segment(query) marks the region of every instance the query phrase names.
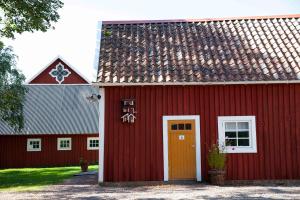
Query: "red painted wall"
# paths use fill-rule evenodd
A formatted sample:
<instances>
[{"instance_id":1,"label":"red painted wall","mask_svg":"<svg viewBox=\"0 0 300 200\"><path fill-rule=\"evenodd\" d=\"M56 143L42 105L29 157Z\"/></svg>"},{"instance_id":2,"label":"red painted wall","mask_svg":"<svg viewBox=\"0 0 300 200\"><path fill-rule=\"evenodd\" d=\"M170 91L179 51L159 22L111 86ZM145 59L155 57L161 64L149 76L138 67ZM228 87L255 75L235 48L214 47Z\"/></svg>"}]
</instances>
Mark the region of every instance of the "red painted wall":
<instances>
[{"instance_id":1,"label":"red painted wall","mask_svg":"<svg viewBox=\"0 0 300 200\"><path fill-rule=\"evenodd\" d=\"M68 66L68 65L58 58L56 61L55 61L40 74L29 83L32 84L58 84L58 82L56 82L55 78L50 75L49 72L54 68L55 68L58 63L60 62L72 73L67 77L65 77L63 84L85 84L89 83L87 82L78 74Z\"/></svg>"},{"instance_id":2,"label":"red painted wall","mask_svg":"<svg viewBox=\"0 0 300 200\"><path fill-rule=\"evenodd\" d=\"M92 163L98 162L98 150L87 150L87 137L97 137L98 134L88 134L83 135L47 135L25 136L0 136L0 168L32 167L58 166L75 165L79 165L79 159L82 157ZM57 137L72 137L72 150L68 151L57 151ZM27 152L27 138L42 138L42 150L38 152Z\"/></svg>"},{"instance_id":3,"label":"red painted wall","mask_svg":"<svg viewBox=\"0 0 300 200\"><path fill-rule=\"evenodd\" d=\"M208 169L207 160L208 147L217 140L217 117L231 115L256 115L258 153L244 154L229 154L227 169L227 178L232 180L255 179L300 179L300 85L292 84L275 84L271 85L248 85L214 86L154 86L132 87L105 87L105 140L104 177L105 181L130 181L163 180L163 142L162 115L200 115L201 130L201 164L203 178L207 180L207 173ZM120 99L136 98L137 119L135 124L122 123L120 117Z\"/></svg>"}]
</instances>

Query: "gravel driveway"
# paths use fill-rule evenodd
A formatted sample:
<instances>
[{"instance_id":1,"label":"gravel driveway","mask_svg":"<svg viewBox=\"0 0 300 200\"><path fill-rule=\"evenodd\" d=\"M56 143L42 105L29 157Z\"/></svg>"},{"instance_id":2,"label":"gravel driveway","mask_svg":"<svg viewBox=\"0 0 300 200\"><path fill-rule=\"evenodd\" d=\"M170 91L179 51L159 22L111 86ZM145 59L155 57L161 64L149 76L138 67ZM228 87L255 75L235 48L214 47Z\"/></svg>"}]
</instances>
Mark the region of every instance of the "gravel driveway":
<instances>
[{"instance_id":1,"label":"gravel driveway","mask_svg":"<svg viewBox=\"0 0 300 200\"><path fill-rule=\"evenodd\" d=\"M288 186L227 186L221 187L202 184L170 185L148 186L123 187L117 186L97 186L96 175L87 175L85 176L75 177L66 181L60 185L55 185L47 187L41 191L27 192L0 192L0 199L48 199L90 199L88 200L97 199L300 199L300 185Z\"/></svg>"}]
</instances>

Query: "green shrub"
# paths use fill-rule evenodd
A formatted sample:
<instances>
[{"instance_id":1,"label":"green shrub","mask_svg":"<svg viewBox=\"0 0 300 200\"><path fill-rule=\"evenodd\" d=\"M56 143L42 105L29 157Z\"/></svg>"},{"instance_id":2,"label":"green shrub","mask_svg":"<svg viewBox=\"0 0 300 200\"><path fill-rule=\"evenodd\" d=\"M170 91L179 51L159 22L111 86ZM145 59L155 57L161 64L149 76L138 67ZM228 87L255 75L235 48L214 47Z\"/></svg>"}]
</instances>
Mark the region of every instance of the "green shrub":
<instances>
[{"instance_id":1,"label":"green shrub","mask_svg":"<svg viewBox=\"0 0 300 200\"><path fill-rule=\"evenodd\" d=\"M220 149L218 145L214 144L213 144L209 151L208 156L208 163L210 168L212 169L219 170L223 170L225 169L226 161L226 154L224 153L222 153L222 149Z\"/></svg>"},{"instance_id":2,"label":"green shrub","mask_svg":"<svg viewBox=\"0 0 300 200\"><path fill-rule=\"evenodd\" d=\"M108 37L112 35L112 32L107 30L105 31L104 32L104 36Z\"/></svg>"}]
</instances>

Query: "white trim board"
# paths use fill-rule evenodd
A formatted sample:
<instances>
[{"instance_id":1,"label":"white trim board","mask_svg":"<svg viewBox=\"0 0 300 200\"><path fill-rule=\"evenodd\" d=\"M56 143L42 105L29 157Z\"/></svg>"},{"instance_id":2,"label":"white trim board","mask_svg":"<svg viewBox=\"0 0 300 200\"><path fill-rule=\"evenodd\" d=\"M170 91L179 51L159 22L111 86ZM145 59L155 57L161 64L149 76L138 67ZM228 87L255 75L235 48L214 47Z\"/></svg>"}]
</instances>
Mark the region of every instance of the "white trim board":
<instances>
[{"instance_id":1,"label":"white trim board","mask_svg":"<svg viewBox=\"0 0 300 200\"><path fill-rule=\"evenodd\" d=\"M104 119L105 113L105 89L103 88L99 88L99 94L101 95L101 99L99 101L99 128L98 126L99 130L99 169L98 174L99 172L98 178L98 182L101 183L104 181L104 142L105 138L104 137L105 134L104 129L104 123L105 117Z\"/></svg>"},{"instance_id":2,"label":"white trim board","mask_svg":"<svg viewBox=\"0 0 300 200\"><path fill-rule=\"evenodd\" d=\"M77 71L75 67L74 67L64 59L63 60L62 56L59 55L57 56L53 59L44 67L36 74L30 79L26 82L26 84L30 84L30 82L40 75L40 74L52 64L58 59L60 59L62 61L76 73L89 84L91 83L87 78L78 71Z\"/></svg>"},{"instance_id":3,"label":"white trim board","mask_svg":"<svg viewBox=\"0 0 300 200\"><path fill-rule=\"evenodd\" d=\"M195 136L196 144L196 180L198 181L202 181L201 170L201 150L200 131L200 116L198 115L174 115L170 116L163 116L163 150L164 170L164 181L168 181L169 179L169 175L168 146L168 121L171 120L195 120L195 130L196 138Z\"/></svg>"},{"instance_id":4,"label":"white trim board","mask_svg":"<svg viewBox=\"0 0 300 200\"><path fill-rule=\"evenodd\" d=\"M51 84L47 83L48 84L40 83L36 83L32 84L28 83L24 83L23 85L40 85L49 86L49 85L53 86L53 85L57 86L61 85L66 86L71 85L69 86L74 85L72 86L76 85L80 85L78 86L84 85L82 86L87 85L92 85L90 83L86 83L80 84L76 83L78 84L59 84L55 83Z\"/></svg>"},{"instance_id":5,"label":"white trim board","mask_svg":"<svg viewBox=\"0 0 300 200\"><path fill-rule=\"evenodd\" d=\"M97 70L96 73L96 75L95 80L97 77L99 64L100 54L101 46L101 42L102 26L102 21L98 21L96 33L96 44L95 48L94 63L94 69Z\"/></svg>"},{"instance_id":6,"label":"white trim board","mask_svg":"<svg viewBox=\"0 0 300 200\"><path fill-rule=\"evenodd\" d=\"M277 81L234 81L214 82L158 82L160 83L156 82L151 83L147 82L143 83L109 83L93 82L92 84L96 86L104 87L123 86L173 86L180 85L178 86L198 85L248 85L263 84L261 85L268 84L291 84L300 83L300 80L279 80Z\"/></svg>"}]
</instances>

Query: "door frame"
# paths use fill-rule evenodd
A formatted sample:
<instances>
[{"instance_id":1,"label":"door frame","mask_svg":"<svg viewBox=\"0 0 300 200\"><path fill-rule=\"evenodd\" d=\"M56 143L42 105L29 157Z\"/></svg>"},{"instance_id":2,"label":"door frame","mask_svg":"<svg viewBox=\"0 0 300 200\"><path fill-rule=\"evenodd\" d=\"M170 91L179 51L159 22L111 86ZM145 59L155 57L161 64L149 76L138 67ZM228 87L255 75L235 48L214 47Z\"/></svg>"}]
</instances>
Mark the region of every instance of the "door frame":
<instances>
[{"instance_id":1,"label":"door frame","mask_svg":"<svg viewBox=\"0 0 300 200\"><path fill-rule=\"evenodd\" d=\"M169 169L168 150L168 121L171 120L195 120L195 130L196 150L196 180L198 181L202 181L201 172L201 150L200 131L200 116L198 115L171 115L167 116L163 116L163 150L164 170L164 181L168 181L169 179Z\"/></svg>"}]
</instances>

